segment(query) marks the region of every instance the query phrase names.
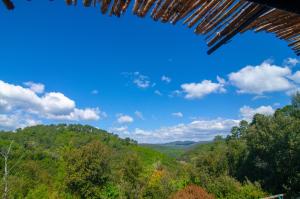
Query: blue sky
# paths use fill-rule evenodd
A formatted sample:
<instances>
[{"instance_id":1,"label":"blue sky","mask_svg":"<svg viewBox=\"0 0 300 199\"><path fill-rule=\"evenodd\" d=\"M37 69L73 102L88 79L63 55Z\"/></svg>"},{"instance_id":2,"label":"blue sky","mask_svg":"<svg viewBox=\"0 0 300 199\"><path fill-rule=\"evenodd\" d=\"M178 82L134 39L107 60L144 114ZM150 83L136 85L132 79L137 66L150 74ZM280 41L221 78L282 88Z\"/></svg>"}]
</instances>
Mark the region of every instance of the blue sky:
<instances>
[{"instance_id":1,"label":"blue sky","mask_svg":"<svg viewBox=\"0 0 300 199\"><path fill-rule=\"evenodd\" d=\"M148 16L143 19L137 17L128 12L120 18L102 15L97 8L67 7L64 2L35 1L31 2L19 2L17 8L11 12L0 6L1 21L0 74L0 129L9 130L39 123L76 123L89 124L118 134L122 137L130 137L142 142L165 142L179 140L210 140L217 134L226 135L232 126L242 119L250 119L254 113L272 114L275 109L289 103L291 93L298 89L300 78L298 59L284 41L279 40L270 34L249 32L239 35L212 55L208 56L204 37L195 35L191 30L179 23L175 26L154 21Z\"/></svg>"}]
</instances>

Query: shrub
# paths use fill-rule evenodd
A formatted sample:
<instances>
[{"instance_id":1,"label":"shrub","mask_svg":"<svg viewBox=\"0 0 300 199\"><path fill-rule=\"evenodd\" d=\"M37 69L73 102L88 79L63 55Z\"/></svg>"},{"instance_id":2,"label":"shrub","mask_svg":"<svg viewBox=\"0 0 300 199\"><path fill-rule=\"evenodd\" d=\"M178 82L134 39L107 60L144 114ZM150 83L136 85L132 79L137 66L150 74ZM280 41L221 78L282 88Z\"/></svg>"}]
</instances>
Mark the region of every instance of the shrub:
<instances>
[{"instance_id":1,"label":"shrub","mask_svg":"<svg viewBox=\"0 0 300 199\"><path fill-rule=\"evenodd\" d=\"M174 194L171 198L172 199L213 199L216 198L212 195L208 193L202 188L198 186L194 185L190 185L188 186Z\"/></svg>"}]
</instances>

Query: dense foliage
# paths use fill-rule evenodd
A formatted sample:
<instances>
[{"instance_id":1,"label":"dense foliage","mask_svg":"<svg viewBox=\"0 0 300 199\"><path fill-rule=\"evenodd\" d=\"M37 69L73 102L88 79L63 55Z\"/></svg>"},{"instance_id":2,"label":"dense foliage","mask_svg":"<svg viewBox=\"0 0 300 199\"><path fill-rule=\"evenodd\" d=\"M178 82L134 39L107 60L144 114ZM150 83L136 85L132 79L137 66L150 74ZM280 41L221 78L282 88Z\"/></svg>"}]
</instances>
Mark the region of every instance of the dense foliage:
<instances>
[{"instance_id":1,"label":"dense foliage","mask_svg":"<svg viewBox=\"0 0 300 199\"><path fill-rule=\"evenodd\" d=\"M65 198L123 198L134 199L145 198L149 199L180 198L201 198L250 199L260 198L271 194L284 193L289 197L293 198L300 195L300 93L292 98L292 104L277 110L273 116L255 115L252 122L241 121L239 126L233 128L231 134L225 139L218 135L213 142L194 145L189 149L181 146L176 148L173 142L172 147L147 145L141 146L131 139L121 139L117 136L89 126L75 125L41 125L20 129L15 132L0 132L0 146L2 157L0 161L0 170L3 176L0 192L4 198L48 199ZM5 156L10 145L11 147L7 160L7 172L5 172Z\"/></svg>"},{"instance_id":2,"label":"dense foliage","mask_svg":"<svg viewBox=\"0 0 300 199\"><path fill-rule=\"evenodd\" d=\"M251 123L241 122L240 126L234 128L231 136L227 140L228 146L230 146L231 158L233 163L230 171L232 175L241 180L247 178L252 181L256 181L260 182L263 188L271 192L282 192L292 196L300 196L300 105L300 95L299 93L293 97L292 104L277 110L273 116L256 115Z\"/></svg>"},{"instance_id":3,"label":"dense foliage","mask_svg":"<svg viewBox=\"0 0 300 199\"><path fill-rule=\"evenodd\" d=\"M172 193L183 187L188 180L188 176L181 165L173 159L151 149L138 146L135 141L128 139L121 139L114 135L98 129L89 126L75 125L52 125L48 126L41 125L33 127L29 127L15 133L11 132L0 133L0 144L2 151L6 151L12 139L13 140L12 147L9 157L8 166L10 170L8 181L9 187L9 198L112 198L166 198ZM2 158L0 164L1 173L4 173L4 163ZM1 194L3 194L4 186L2 183Z\"/></svg>"},{"instance_id":4,"label":"dense foliage","mask_svg":"<svg viewBox=\"0 0 300 199\"><path fill-rule=\"evenodd\" d=\"M220 198L237 198L234 192L233 196L229 191L238 190L240 198L258 198L264 194L259 187L272 194L284 193L289 197L294 198L300 195L300 95L298 92L292 99L292 104L277 110L272 116L268 116L257 114L249 124L247 121L241 121L239 126L232 128L231 134L225 139L218 137L215 139L214 143L198 146L194 149L186 153L183 157L184 161L192 162L195 170L194 181Z\"/></svg>"},{"instance_id":5,"label":"dense foliage","mask_svg":"<svg viewBox=\"0 0 300 199\"><path fill-rule=\"evenodd\" d=\"M208 199L213 199L216 198L212 195L208 193L202 188L198 186L194 185L188 185L188 186L174 194L171 198L174 199Z\"/></svg>"}]
</instances>

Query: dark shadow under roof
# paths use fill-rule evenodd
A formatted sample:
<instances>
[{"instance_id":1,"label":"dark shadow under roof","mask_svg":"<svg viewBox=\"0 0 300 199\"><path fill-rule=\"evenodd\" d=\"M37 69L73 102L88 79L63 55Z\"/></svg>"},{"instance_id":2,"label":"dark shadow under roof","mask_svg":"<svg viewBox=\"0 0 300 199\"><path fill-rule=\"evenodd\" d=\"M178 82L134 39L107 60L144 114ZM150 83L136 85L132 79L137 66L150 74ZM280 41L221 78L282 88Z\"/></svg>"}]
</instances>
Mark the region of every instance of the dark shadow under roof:
<instances>
[{"instance_id":1,"label":"dark shadow under roof","mask_svg":"<svg viewBox=\"0 0 300 199\"><path fill-rule=\"evenodd\" d=\"M174 24L181 21L190 28L194 28L194 33L199 34L206 35L206 40L209 48L208 54L212 53L220 47L230 41L236 34L251 30L258 32L263 31L275 34L280 39L284 39L299 57L300 53L300 0L209 0L134 0L133 13L140 17L145 17L149 12L154 21L168 22ZM121 16L129 7L131 0L83 0L84 7L99 6L103 14L109 12L110 15ZM2 0L8 9L13 9L15 4L10 0ZM66 0L67 5L77 5L77 0Z\"/></svg>"}]
</instances>

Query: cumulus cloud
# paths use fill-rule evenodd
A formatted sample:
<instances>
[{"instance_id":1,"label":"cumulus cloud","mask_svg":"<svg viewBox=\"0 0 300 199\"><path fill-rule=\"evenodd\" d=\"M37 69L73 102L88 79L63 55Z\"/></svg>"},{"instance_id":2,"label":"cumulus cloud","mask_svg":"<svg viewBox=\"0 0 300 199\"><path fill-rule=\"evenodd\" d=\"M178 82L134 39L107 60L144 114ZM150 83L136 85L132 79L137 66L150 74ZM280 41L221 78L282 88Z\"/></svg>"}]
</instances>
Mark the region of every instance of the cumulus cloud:
<instances>
[{"instance_id":1,"label":"cumulus cloud","mask_svg":"<svg viewBox=\"0 0 300 199\"><path fill-rule=\"evenodd\" d=\"M180 124L168 127L163 127L158 129L150 130L145 130L137 128L132 131L119 132L120 137L127 137L129 136L141 143L161 143L182 140L202 141L207 140L211 140L217 135L221 135L225 136L229 134L232 127L238 125L239 120L226 119L217 118L212 120L196 120L190 123L184 124Z\"/></svg>"},{"instance_id":2,"label":"cumulus cloud","mask_svg":"<svg viewBox=\"0 0 300 199\"><path fill-rule=\"evenodd\" d=\"M131 123L135 120L130 116L128 115L118 114L117 115L118 119L117 117L117 121L119 124L130 123Z\"/></svg>"},{"instance_id":3,"label":"cumulus cloud","mask_svg":"<svg viewBox=\"0 0 300 199\"><path fill-rule=\"evenodd\" d=\"M271 115L276 111L270 106L261 106L256 108L252 108L248 106L244 106L240 108L240 112L241 116L244 120L251 121L253 117L256 114Z\"/></svg>"},{"instance_id":4,"label":"cumulus cloud","mask_svg":"<svg viewBox=\"0 0 300 199\"><path fill-rule=\"evenodd\" d=\"M40 83L35 83L31 81L27 82L24 82L24 85L28 87L29 87L29 89L38 94L44 93L45 87L45 85Z\"/></svg>"},{"instance_id":5,"label":"cumulus cloud","mask_svg":"<svg viewBox=\"0 0 300 199\"><path fill-rule=\"evenodd\" d=\"M111 132L115 133L119 133L128 134L126 132L128 131L128 127L126 126L122 126L120 127L114 127L110 129Z\"/></svg>"},{"instance_id":6,"label":"cumulus cloud","mask_svg":"<svg viewBox=\"0 0 300 199\"><path fill-rule=\"evenodd\" d=\"M300 63L299 59L295 58L286 58L288 59L284 60L284 65L289 67L293 67Z\"/></svg>"},{"instance_id":7,"label":"cumulus cloud","mask_svg":"<svg viewBox=\"0 0 300 199\"><path fill-rule=\"evenodd\" d=\"M193 121L189 123L181 123L176 125L163 127L155 129L145 130L147 129L137 128L129 130L127 126L123 126L111 129L112 131L124 138L126 137L130 137L136 140L140 143L163 143L181 140L201 141L205 141L212 140L216 135L220 135L224 137L230 134L232 127L237 126L241 119L251 120L256 113L267 115L272 115L275 110L270 106L261 106L256 108L252 108L248 106L244 106L240 108L240 119L230 119L218 118L209 120L198 118L193 118ZM175 113L173 115L180 115L180 111L179 114Z\"/></svg>"},{"instance_id":8,"label":"cumulus cloud","mask_svg":"<svg viewBox=\"0 0 300 199\"><path fill-rule=\"evenodd\" d=\"M14 130L18 128L23 128L29 126L33 126L38 124L42 122L41 121L33 119L25 115L25 116L21 114L9 114L11 115L5 114L0 114L0 130Z\"/></svg>"},{"instance_id":9,"label":"cumulus cloud","mask_svg":"<svg viewBox=\"0 0 300 199\"><path fill-rule=\"evenodd\" d=\"M9 126L5 124L13 124L14 121L19 121L15 118L26 118L16 124L12 125L16 127L29 125L33 123L32 120L47 119L70 121L91 120L98 120L102 116L104 116L104 113L100 112L99 108L91 108L81 109L77 108L75 102L71 99L67 97L63 94L58 92L53 92L45 93L41 96L37 95L37 90L33 90L32 87L28 88L17 85L10 84L0 80L0 114L2 114L2 118L0 126L1 127ZM4 122L5 118L7 122Z\"/></svg>"},{"instance_id":10,"label":"cumulus cloud","mask_svg":"<svg viewBox=\"0 0 300 199\"><path fill-rule=\"evenodd\" d=\"M166 83L170 83L171 82L171 78L167 76L163 75L161 78L161 82L162 81Z\"/></svg>"},{"instance_id":11,"label":"cumulus cloud","mask_svg":"<svg viewBox=\"0 0 300 199\"><path fill-rule=\"evenodd\" d=\"M176 113L172 113L172 116L179 118L182 118L183 117L183 113L179 112L174 112Z\"/></svg>"},{"instance_id":12,"label":"cumulus cloud","mask_svg":"<svg viewBox=\"0 0 300 199\"><path fill-rule=\"evenodd\" d=\"M247 66L243 68L237 72L229 73L229 79L232 85L236 86L239 90L237 91L240 93L247 93L258 94L260 95L267 92L286 91L294 88L296 86L291 82L290 82L288 78L292 73L290 69L291 68L274 65L267 61L266 61L261 64L257 66Z\"/></svg>"},{"instance_id":13,"label":"cumulus cloud","mask_svg":"<svg viewBox=\"0 0 300 199\"><path fill-rule=\"evenodd\" d=\"M224 89L225 84L225 80L219 77L217 77L218 81L219 82L215 83L210 80L203 80L202 82L198 83L190 83L182 84L181 86L183 94L184 92L185 94L185 98L188 99L198 99L203 97L209 94L214 93L222 93L226 92L225 87Z\"/></svg>"},{"instance_id":14,"label":"cumulus cloud","mask_svg":"<svg viewBox=\"0 0 300 199\"><path fill-rule=\"evenodd\" d=\"M299 84L300 84L300 71L298 71L296 72L288 78L290 78L290 79Z\"/></svg>"},{"instance_id":15,"label":"cumulus cloud","mask_svg":"<svg viewBox=\"0 0 300 199\"><path fill-rule=\"evenodd\" d=\"M55 92L46 93L46 94L40 98L41 108L42 108L44 113L51 115L63 115L71 113L75 108L75 102L64 95L65 94Z\"/></svg>"},{"instance_id":16,"label":"cumulus cloud","mask_svg":"<svg viewBox=\"0 0 300 199\"><path fill-rule=\"evenodd\" d=\"M99 108L91 108L79 109L75 108L73 111L67 114L48 115L48 119L60 120L73 121L79 121L83 120L88 121L99 120L102 115L102 118L106 117L106 113L105 113L100 112Z\"/></svg>"}]
</instances>

